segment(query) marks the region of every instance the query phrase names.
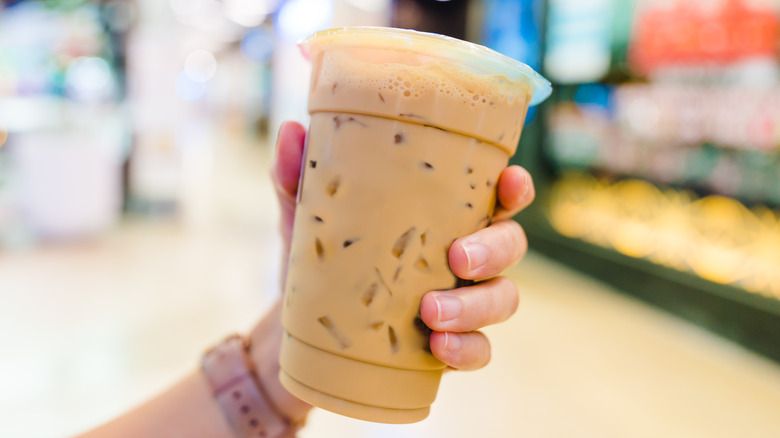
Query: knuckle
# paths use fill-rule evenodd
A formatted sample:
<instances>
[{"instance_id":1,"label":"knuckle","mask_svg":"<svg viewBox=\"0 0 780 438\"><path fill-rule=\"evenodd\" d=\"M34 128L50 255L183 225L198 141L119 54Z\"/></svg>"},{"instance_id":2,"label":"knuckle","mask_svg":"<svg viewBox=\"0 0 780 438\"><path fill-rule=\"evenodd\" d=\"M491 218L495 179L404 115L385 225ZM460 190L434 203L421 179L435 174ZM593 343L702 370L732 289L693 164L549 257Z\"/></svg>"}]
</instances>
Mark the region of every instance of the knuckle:
<instances>
[{"instance_id":1,"label":"knuckle","mask_svg":"<svg viewBox=\"0 0 780 438\"><path fill-rule=\"evenodd\" d=\"M485 299L491 307L486 316L487 323L496 323L504 321L514 314L519 304L519 294L516 286L512 280L507 277L496 277L491 282L491 292L487 294L491 297Z\"/></svg>"},{"instance_id":2,"label":"knuckle","mask_svg":"<svg viewBox=\"0 0 780 438\"><path fill-rule=\"evenodd\" d=\"M515 285L511 280L506 277L497 277L480 285L469 299L469 312L470 314L469 323L462 329L467 330L474 330L506 320L510 316L515 312L519 302L517 290Z\"/></svg>"},{"instance_id":3,"label":"knuckle","mask_svg":"<svg viewBox=\"0 0 780 438\"><path fill-rule=\"evenodd\" d=\"M530 204L535 198L535 188L532 175L526 170L525 182L526 184L523 195L521 196L525 205Z\"/></svg>"},{"instance_id":4,"label":"knuckle","mask_svg":"<svg viewBox=\"0 0 780 438\"><path fill-rule=\"evenodd\" d=\"M499 277L497 279L501 296L501 302L500 307L503 311L502 313L505 318L514 313L519 305L519 295L517 287L513 281L507 277Z\"/></svg>"},{"instance_id":5,"label":"knuckle","mask_svg":"<svg viewBox=\"0 0 780 438\"><path fill-rule=\"evenodd\" d=\"M492 348L490 343L488 339L483 335L484 345L483 362L480 364L480 368L486 366L490 361L492 357Z\"/></svg>"},{"instance_id":6,"label":"knuckle","mask_svg":"<svg viewBox=\"0 0 780 438\"><path fill-rule=\"evenodd\" d=\"M508 317L515 313L519 306L519 292L515 283L507 278L505 284L506 282L505 291L506 301L507 306L505 308L508 312L507 318Z\"/></svg>"},{"instance_id":7,"label":"knuckle","mask_svg":"<svg viewBox=\"0 0 780 438\"><path fill-rule=\"evenodd\" d=\"M528 245L527 237L524 230L520 225L516 223L517 230L515 246L514 247L516 251L514 255L513 263L517 263L524 255L527 251Z\"/></svg>"},{"instance_id":8,"label":"knuckle","mask_svg":"<svg viewBox=\"0 0 780 438\"><path fill-rule=\"evenodd\" d=\"M490 362L492 353L490 342L484 334L480 332L474 332L470 338L472 346L469 356L470 356L470 362L464 367L467 369L474 370L482 368Z\"/></svg>"},{"instance_id":9,"label":"knuckle","mask_svg":"<svg viewBox=\"0 0 780 438\"><path fill-rule=\"evenodd\" d=\"M533 203L535 199L536 193L535 194L535 189L532 185L528 190L524 197L525 197L523 205L527 206Z\"/></svg>"},{"instance_id":10,"label":"knuckle","mask_svg":"<svg viewBox=\"0 0 780 438\"><path fill-rule=\"evenodd\" d=\"M479 329L483 327L505 321L514 314L519 306L519 295L516 284L510 279L504 276L500 276L456 292L464 304L463 313L455 319L441 323L435 323L430 327L436 330L452 330L463 333Z\"/></svg>"},{"instance_id":11,"label":"knuckle","mask_svg":"<svg viewBox=\"0 0 780 438\"><path fill-rule=\"evenodd\" d=\"M520 225L514 220L505 220L501 222L500 244L504 253L508 255L512 264L516 263L520 259L527 249L527 239L524 231Z\"/></svg>"},{"instance_id":12,"label":"knuckle","mask_svg":"<svg viewBox=\"0 0 780 438\"><path fill-rule=\"evenodd\" d=\"M515 245L523 233L521 227L516 221L512 220L505 220L500 222L500 227L504 239L509 241Z\"/></svg>"},{"instance_id":13,"label":"knuckle","mask_svg":"<svg viewBox=\"0 0 780 438\"><path fill-rule=\"evenodd\" d=\"M477 317L479 327L483 327L494 322L495 316L500 310L500 306L498 300L497 300L491 283L496 283L494 282L488 282L482 289L478 301L481 305L478 310L480 313L478 319Z\"/></svg>"}]
</instances>

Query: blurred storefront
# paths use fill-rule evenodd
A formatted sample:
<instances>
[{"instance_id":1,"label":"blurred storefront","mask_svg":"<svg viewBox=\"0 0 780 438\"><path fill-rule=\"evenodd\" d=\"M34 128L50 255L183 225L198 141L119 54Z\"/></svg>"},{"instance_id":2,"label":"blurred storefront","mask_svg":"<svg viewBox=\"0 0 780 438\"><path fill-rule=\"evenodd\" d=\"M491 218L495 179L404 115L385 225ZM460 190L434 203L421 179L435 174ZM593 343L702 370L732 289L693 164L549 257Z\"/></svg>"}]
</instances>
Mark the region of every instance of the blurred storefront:
<instances>
[{"instance_id":1,"label":"blurred storefront","mask_svg":"<svg viewBox=\"0 0 780 438\"><path fill-rule=\"evenodd\" d=\"M96 4L62 5L56 11L39 3L17 2L0 9L0 128L8 132L7 144L0 152L0 247L26 246L34 236L48 237L82 235L109 228L118 220L122 198L121 168L130 146L128 127L122 116L124 96L124 46L120 35L126 25L116 8L100 9Z\"/></svg>"},{"instance_id":2,"label":"blurred storefront","mask_svg":"<svg viewBox=\"0 0 780 438\"><path fill-rule=\"evenodd\" d=\"M31 247L45 241L89 238L108 232L118 225L123 213L146 215L177 215L187 221L200 221L202 206L198 194L209 177L219 143L244 140L265 148L283 119L304 121L309 67L294 45L309 33L328 27L357 23L388 25L390 1L232 0L109 0L39 0L0 2L0 128L9 135L0 157L0 247L9 250Z\"/></svg>"},{"instance_id":3,"label":"blurred storefront","mask_svg":"<svg viewBox=\"0 0 780 438\"><path fill-rule=\"evenodd\" d=\"M538 203L525 217L533 246L644 299L708 327L776 359L780 359L780 248L780 57L780 3L775 1L671 1L549 0L539 9L537 2L526 2L526 14L535 14L541 30L530 38L515 31L514 41L533 62L541 62L544 74L554 83L554 95L540 110L541 114L527 126L517 161L533 169L540 193ZM506 26L487 34L496 48L505 41Z\"/></svg>"}]
</instances>

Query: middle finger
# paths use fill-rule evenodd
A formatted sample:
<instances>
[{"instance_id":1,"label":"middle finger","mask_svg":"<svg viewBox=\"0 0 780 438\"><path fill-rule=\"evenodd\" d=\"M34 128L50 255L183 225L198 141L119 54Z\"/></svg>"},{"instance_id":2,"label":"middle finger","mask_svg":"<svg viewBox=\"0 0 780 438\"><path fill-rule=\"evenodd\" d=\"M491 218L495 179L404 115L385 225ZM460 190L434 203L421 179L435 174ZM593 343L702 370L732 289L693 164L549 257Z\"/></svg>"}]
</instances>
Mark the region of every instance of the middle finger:
<instances>
[{"instance_id":1,"label":"middle finger","mask_svg":"<svg viewBox=\"0 0 780 438\"><path fill-rule=\"evenodd\" d=\"M518 223L512 220L502 220L472 234L456 240L451 246L449 252L449 263L454 274L460 278L470 280L478 280L487 278L497 275L519 261L527 250L527 240L524 232Z\"/></svg>"}]
</instances>

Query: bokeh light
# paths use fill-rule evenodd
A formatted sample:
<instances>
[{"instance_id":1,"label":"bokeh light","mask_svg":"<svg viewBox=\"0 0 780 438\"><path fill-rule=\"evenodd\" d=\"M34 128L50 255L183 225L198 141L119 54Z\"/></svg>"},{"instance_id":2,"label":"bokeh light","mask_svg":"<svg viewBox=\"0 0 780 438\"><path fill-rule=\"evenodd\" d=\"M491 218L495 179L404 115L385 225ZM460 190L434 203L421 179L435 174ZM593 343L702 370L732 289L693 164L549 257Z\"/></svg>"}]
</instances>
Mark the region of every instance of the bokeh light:
<instances>
[{"instance_id":1,"label":"bokeh light","mask_svg":"<svg viewBox=\"0 0 780 438\"><path fill-rule=\"evenodd\" d=\"M223 0L224 13L227 18L236 23L246 27L253 27L262 24L266 17L270 14L274 12L279 2L278 0Z\"/></svg>"},{"instance_id":2,"label":"bokeh light","mask_svg":"<svg viewBox=\"0 0 780 438\"><path fill-rule=\"evenodd\" d=\"M186 101L193 102L201 99L205 95L208 88L207 82L194 80L189 76L185 70L183 70L178 75L175 82L175 86L176 94L182 99Z\"/></svg>"},{"instance_id":3,"label":"bokeh light","mask_svg":"<svg viewBox=\"0 0 780 438\"><path fill-rule=\"evenodd\" d=\"M66 73L65 80L67 92L69 96L77 100L98 100L107 98L111 96L113 92L113 74L110 66L104 59L96 57L82 57L72 62L69 66Z\"/></svg>"},{"instance_id":4,"label":"bokeh light","mask_svg":"<svg viewBox=\"0 0 780 438\"><path fill-rule=\"evenodd\" d=\"M333 4L332 0L288 0L280 9L276 17L276 28L280 36L287 41L296 42L319 30L326 28L331 22L333 14Z\"/></svg>"},{"instance_id":5,"label":"bokeh light","mask_svg":"<svg viewBox=\"0 0 780 438\"><path fill-rule=\"evenodd\" d=\"M248 58L254 61L261 62L268 61L272 56L274 48L274 39L272 33L267 29L261 27L250 31L245 35L242 41L241 46L242 53Z\"/></svg>"},{"instance_id":6,"label":"bokeh light","mask_svg":"<svg viewBox=\"0 0 780 438\"><path fill-rule=\"evenodd\" d=\"M190 80L197 82L205 82L211 79L217 71L217 62L214 56L210 52L203 50L195 50L187 56L185 63L185 67L184 71Z\"/></svg>"},{"instance_id":7,"label":"bokeh light","mask_svg":"<svg viewBox=\"0 0 780 438\"><path fill-rule=\"evenodd\" d=\"M224 21L222 6L217 0L170 0L170 5L175 14L178 21L183 24L198 27L204 30L209 31L217 27L217 23Z\"/></svg>"},{"instance_id":8,"label":"bokeh light","mask_svg":"<svg viewBox=\"0 0 780 438\"><path fill-rule=\"evenodd\" d=\"M361 10L366 12L373 13L379 13L383 12L388 5L388 2L385 0L347 0L348 3Z\"/></svg>"},{"instance_id":9,"label":"bokeh light","mask_svg":"<svg viewBox=\"0 0 780 438\"><path fill-rule=\"evenodd\" d=\"M206 2L206 0L169 0L170 5L175 14L179 16L185 16L197 14L199 12L203 9Z\"/></svg>"}]
</instances>

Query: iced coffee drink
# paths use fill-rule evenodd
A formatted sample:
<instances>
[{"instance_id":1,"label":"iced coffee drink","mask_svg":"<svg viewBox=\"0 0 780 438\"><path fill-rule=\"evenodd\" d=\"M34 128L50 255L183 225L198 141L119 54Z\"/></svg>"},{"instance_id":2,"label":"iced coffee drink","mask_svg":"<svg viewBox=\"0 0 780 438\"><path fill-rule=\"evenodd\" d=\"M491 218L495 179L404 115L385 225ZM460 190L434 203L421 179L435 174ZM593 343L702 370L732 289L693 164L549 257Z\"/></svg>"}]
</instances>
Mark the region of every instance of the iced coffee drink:
<instances>
[{"instance_id":1,"label":"iced coffee drink","mask_svg":"<svg viewBox=\"0 0 780 438\"><path fill-rule=\"evenodd\" d=\"M455 40L415 32L372 28L349 28L318 33L302 44L313 65L309 105L311 119L295 221L283 310L282 382L293 394L314 405L354 418L389 423L409 423L425 418L434 399L444 365L429 352L429 331L419 317L421 296L430 291L455 288L460 282L449 269L448 250L454 240L489 225L495 203L497 179L517 146L528 106L547 96L549 84L525 66L486 49Z\"/></svg>"}]
</instances>

